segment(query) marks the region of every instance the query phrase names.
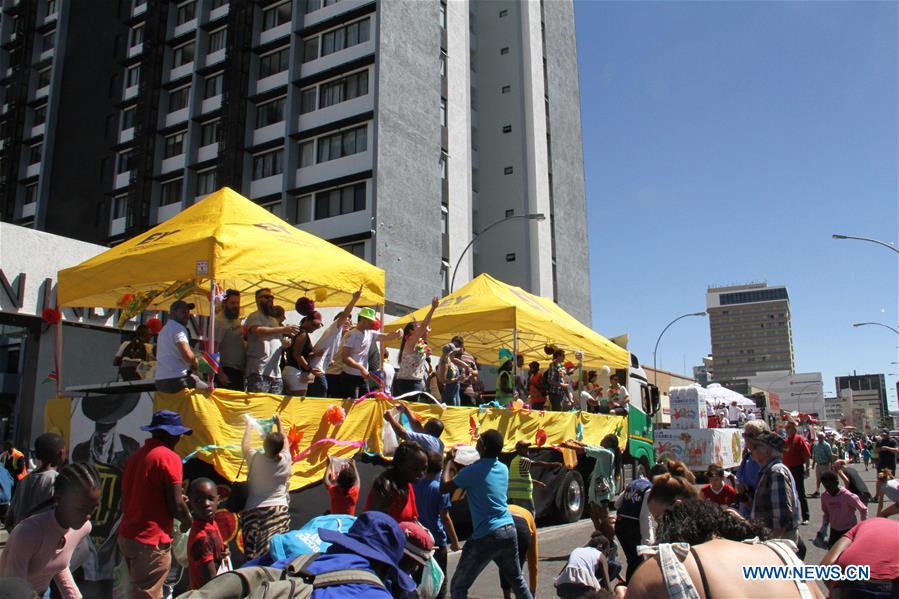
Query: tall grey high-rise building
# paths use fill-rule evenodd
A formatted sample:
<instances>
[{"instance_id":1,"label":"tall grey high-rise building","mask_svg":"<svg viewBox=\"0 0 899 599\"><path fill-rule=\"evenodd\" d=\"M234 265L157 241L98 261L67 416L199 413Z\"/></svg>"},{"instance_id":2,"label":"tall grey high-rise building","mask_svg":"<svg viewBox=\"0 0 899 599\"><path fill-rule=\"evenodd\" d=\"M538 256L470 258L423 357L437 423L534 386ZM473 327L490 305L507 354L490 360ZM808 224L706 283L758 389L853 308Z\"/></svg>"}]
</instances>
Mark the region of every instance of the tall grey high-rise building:
<instances>
[{"instance_id":1,"label":"tall grey high-rise building","mask_svg":"<svg viewBox=\"0 0 899 599\"><path fill-rule=\"evenodd\" d=\"M786 287L782 286L770 287L764 283L724 287L709 287L707 294L707 310L709 317L715 380L720 382L751 377L757 373L776 370L791 373L795 371L789 299Z\"/></svg>"},{"instance_id":2,"label":"tall grey high-rise building","mask_svg":"<svg viewBox=\"0 0 899 599\"><path fill-rule=\"evenodd\" d=\"M102 193L86 192L77 196L77 209L93 225L67 234L112 244L156 225L223 185L231 186L286 220L386 269L390 306L397 311L425 304L433 295L447 290L460 256L456 287L482 271L555 300L584 322L591 321L577 65L572 1L458 0L190 0L184 1L100 0L116 17L115 67L104 74L117 103L109 115L113 137L104 156L97 155L94 177L104 177ZM38 197L28 210L51 216L62 206L75 209L73 200L51 192ZM545 220L514 218L491 229L463 254L473 235L501 219L540 213ZM65 72L106 68L65 58ZM22 201L17 200L10 220L23 223ZM47 220L35 219L34 225L57 233Z\"/></svg>"}]
</instances>

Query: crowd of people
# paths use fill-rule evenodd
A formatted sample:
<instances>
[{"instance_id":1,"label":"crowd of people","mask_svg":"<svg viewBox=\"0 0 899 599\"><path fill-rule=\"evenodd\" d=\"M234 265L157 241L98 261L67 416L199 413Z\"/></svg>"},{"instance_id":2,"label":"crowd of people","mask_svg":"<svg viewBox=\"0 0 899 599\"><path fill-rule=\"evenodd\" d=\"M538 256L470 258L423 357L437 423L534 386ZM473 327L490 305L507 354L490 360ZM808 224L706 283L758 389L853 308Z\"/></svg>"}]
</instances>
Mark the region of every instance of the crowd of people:
<instances>
[{"instance_id":1,"label":"crowd of people","mask_svg":"<svg viewBox=\"0 0 899 599\"><path fill-rule=\"evenodd\" d=\"M809 597L822 596L818 585L804 581L743 580L739 565L803 565L806 550L800 530L808 519L802 509L803 481L814 470L823 516L816 542L829 549L821 564L871 566L871 580L828 582L832 597L853 597L860 593L895 593L899 588L899 522L888 517L899 513L899 482L894 477L897 446L886 430L877 442L876 510L872 518L846 463L831 451L827 433L818 434L811 448L795 422L786 422L786 436L770 430L765 420L751 420L744 425L745 457L732 475L713 463L704 474L708 483L698 488L694 474L681 462L667 460L618 490L613 476L621 455L616 435L606 435L596 447L570 439L560 447L593 457L594 466L586 485L594 533L567 556L553 584L559 597L694 597L759 595ZM372 482L361 513L346 532L320 529L317 535L331 546L323 554L300 559L305 577L290 584L311 584L313 599L353 595L368 597L465 597L480 574L493 563L498 567L504 597L529 598L536 594L538 552L532 467L563 468L563 463L533 460L528 442L518 443L508 465L501 458L505 439L498 430L481 431L475 447L446 449L442 440L443 423L435 418L409 429L391 414L386 420L401 441L389 465ZM193 434L176 412L158 411L144 428L151 436L127 462L122 480L122 513L117 546L126 565L130 597L167 597L167 578L175 561L185 567L190 589L205 589L235 565L214 517L221 501L218 484L207 478L185 481L181 458L173 451L181 436ZM52 581L61 597L72 599L83 596L69 567L80 544L87 539L102 490L102 477L92 464L67 463L62 437L46 432L35 441L35 456L41 465L20 479L4 524L12 532L0 558L0 576L24 580L37 595L46 595ZM280 417L275 414L272 429L260 437L249 418L241 448L248 470L247 495L240 511L244 578L251 567L273 566L293 571L284 561L272 562L271 539L291 531L289 480L292 462ZM356 516L361 480L353 459L331 459L324 477L332 514ZM451 515L451 494L465 492L473 529L463 546ZM447 580L447 556L461 547L461 554L453 575ZM188 536L180 558L178 538ZM618 547L628 565L622 568Z\"/></svg>"}]
</instances>

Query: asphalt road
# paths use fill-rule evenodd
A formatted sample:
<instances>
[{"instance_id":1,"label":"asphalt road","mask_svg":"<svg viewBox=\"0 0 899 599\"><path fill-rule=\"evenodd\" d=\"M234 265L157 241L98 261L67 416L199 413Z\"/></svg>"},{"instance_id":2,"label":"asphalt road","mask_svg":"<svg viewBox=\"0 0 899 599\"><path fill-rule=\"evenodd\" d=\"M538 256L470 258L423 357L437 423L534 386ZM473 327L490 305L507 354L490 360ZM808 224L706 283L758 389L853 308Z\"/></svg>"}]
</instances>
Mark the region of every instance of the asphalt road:
<instances>
[{"instance_id":1,"label":"asphalt road","mask_svg":"<svg viewBox=\"0 0 899 599\"><path fill-rule=\"evenodd\" d=\"M544 527L538 530L539 557L537 599L554 597L553 581L563 567L568 556L573 549L586 544L592 531L592 522L588 519L573 524ZM813 546L812 542L821 525L822 517L820 499L808 498L810 517L810 523L801 527L802 538L807 546L806 564L818 564L825 554L827 550ZM470 596L474 599L493 599L502 597L496 566L492 564L486 568L470 591ZM869 492L874 493L876 476L874 469L865 472L863 464L851 466L859 472L867 485ZM458 560L460 553L450 554L448 571L451 578ZM815 479L813 472L806 480L807 493L813 492ZM869 517L876 515L876 504L872 503L869 507ZM626 570L626 565L623 553L619 549L618 554Z\"/></svg>"}]
</instances>

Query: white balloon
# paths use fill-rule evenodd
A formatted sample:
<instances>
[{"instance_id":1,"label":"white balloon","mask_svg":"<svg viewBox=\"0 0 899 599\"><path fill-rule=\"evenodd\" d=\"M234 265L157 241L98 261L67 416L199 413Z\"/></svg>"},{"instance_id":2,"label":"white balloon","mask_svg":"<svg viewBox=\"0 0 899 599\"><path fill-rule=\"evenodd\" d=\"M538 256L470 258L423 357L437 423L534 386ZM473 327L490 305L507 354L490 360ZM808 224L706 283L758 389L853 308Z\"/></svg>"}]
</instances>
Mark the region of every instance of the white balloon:
<instances>
[{"instance_id":1,"label":"white balloon","mask_svg":"<svg viewBox=\"0 0 899 599\"><path fill-rule=\"evenodd\" d=\"M605 365L601 368L601 372L603 376L607 376L611 373L611 369L606 365Z\"/></svg>"}]
</instances>

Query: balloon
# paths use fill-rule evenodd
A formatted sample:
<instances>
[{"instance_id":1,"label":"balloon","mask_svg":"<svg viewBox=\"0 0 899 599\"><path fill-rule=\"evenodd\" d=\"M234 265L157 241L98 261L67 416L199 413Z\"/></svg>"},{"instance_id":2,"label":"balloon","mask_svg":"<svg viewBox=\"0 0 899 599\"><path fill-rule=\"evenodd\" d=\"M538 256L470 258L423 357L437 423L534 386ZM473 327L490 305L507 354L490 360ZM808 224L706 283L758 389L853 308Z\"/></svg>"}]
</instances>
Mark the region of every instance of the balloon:
<instances>
[{"instance_id":1,"label":"balloon","mask_svg":"<svg viewBox=\"0 0 899 599\"><path fill-rule=\"evenodd\" d=\"M381 319L375 319L373 322L371 329L375 331L379 331L381 328L382 324L380 320Z\"/></svg>"},{"instance_id":2,"label":"balloon","mask_svg":"<svg viewBox=\"0 0 899 599\"><path fill-rule=\"evenodd\" d=\"M601 374L605 377L609 376L611 372L611 370L609 366L605 365L600 369Z\"/></svg>"},{"instance_id":3,"label":"balloon","mask_svg":"<svg viewBox=\"0 0 899 599\"><path fill-rule=\"evenodd\" d=\"M312 313L315 309L315 304L312 300L307 297L302 297L297 300L295 304L295 308L298 313L303 316L307 316Z\"/></svg>"},{"instance_id":4,"label":"balloon","mask_svg":"<svg viewBox=\"0 0 899 599\"><path fill-rule=\"evenodd\" d=\"M537 430L535 437L535 442L538 447L542 447L546 443L547 439L547 434L545 430L541 428Z\"/></svg>"},{"instance_id":5,"label":"balloon","mask_svg":"<svg viewBox=\"0 0 899 599\"><path fill-rule=\"evenodd\" d=\"M158 318L151 318L146 322L146 326L147 326L151 334L155 335L159 333L163 326L162 321Z\"/></svg>"},{"instance_id":6,"label":"balloon","mask_svg":"<svg viewBox=\"0 0 899 599\"><path fill-rule=\"evenodd\" d=\"M49 324L54 325L59 323L62 319L62 315L61 311L55 308L47 307L42 310L41 315L42 320Z\"/></svg>"}]
</instances>

